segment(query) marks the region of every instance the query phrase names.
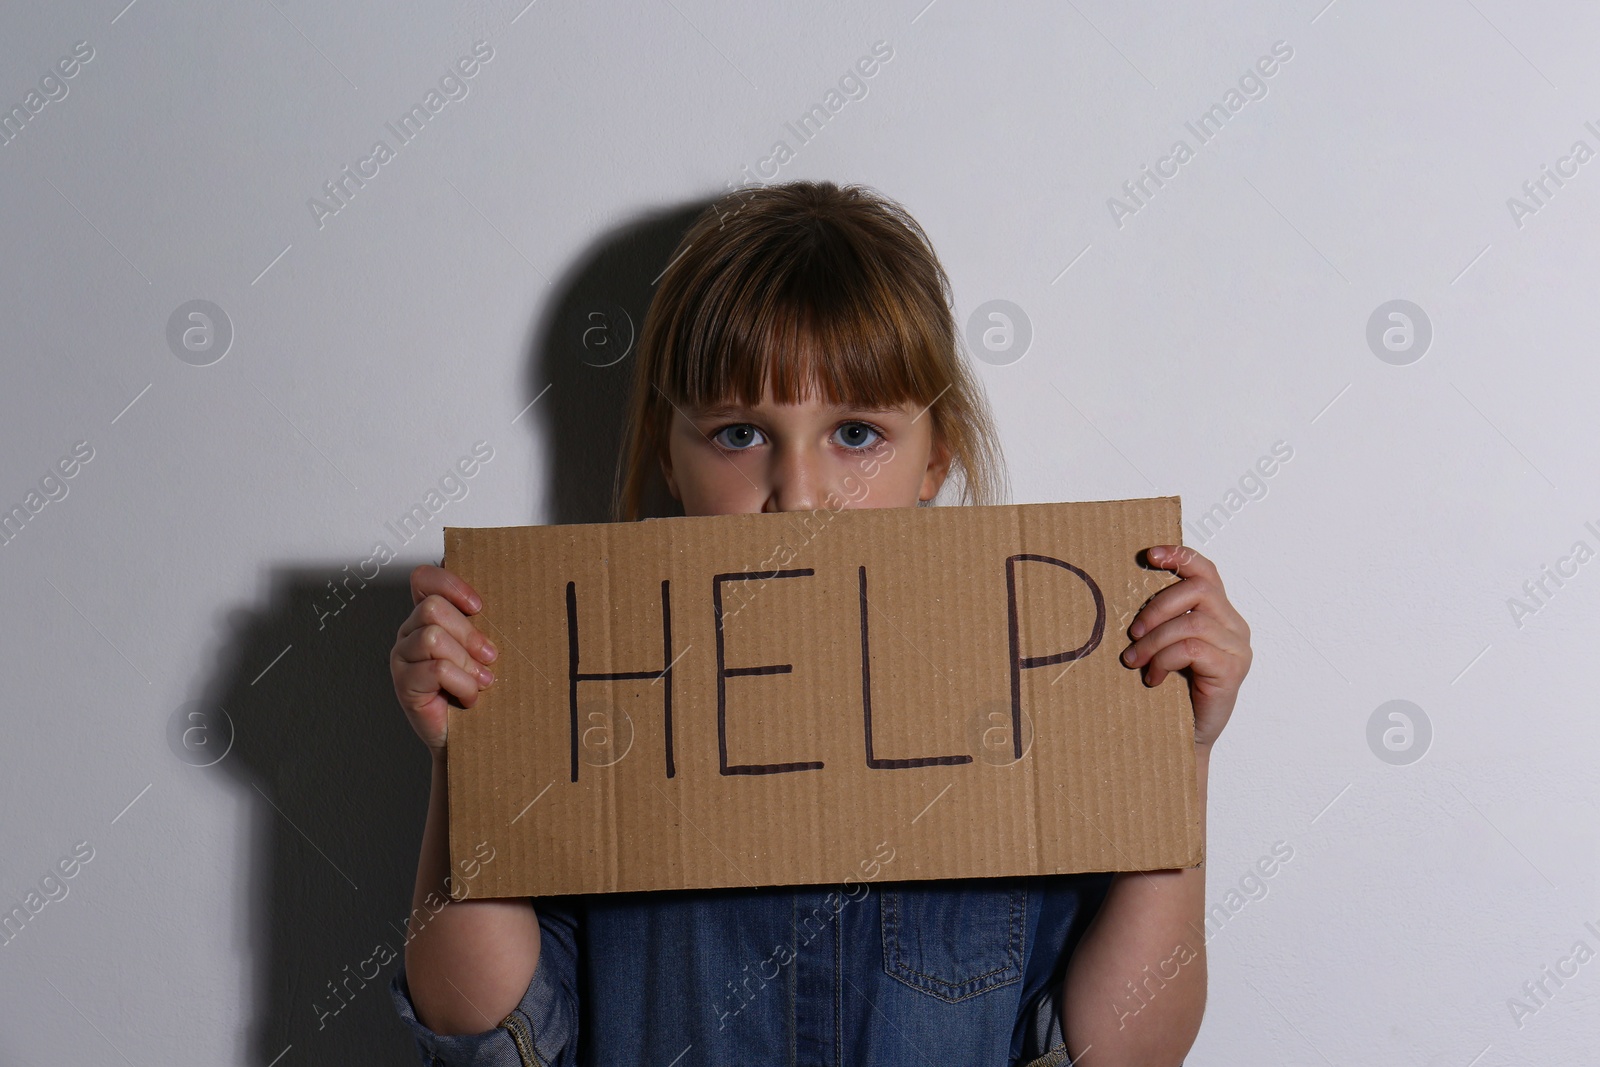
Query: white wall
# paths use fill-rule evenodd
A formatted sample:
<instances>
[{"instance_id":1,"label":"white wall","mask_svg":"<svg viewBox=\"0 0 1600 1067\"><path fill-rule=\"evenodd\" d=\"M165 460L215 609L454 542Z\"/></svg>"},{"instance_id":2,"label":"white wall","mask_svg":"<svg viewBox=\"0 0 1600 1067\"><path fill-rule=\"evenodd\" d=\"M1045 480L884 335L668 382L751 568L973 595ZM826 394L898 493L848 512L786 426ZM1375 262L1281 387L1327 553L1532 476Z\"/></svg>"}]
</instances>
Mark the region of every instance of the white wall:
<instances>
[{"instance_id":1,"label":"white wall","mask_svg":"<svg viewBox=\"0 0 1600 1067\"><path fill-rule=\"evenodd\" d=\"M1531 602L1521 587L1582 543L1600 550L1594 287L1600 162L1588 162L1539 206L1520 189L1581 142L1600 150L1599 14L1586 4L1214 1L1186 11L1120 2L746 5L739 3L502 3L63 3L5 10L0 105L10 109L81 40L94 55L0 152L5 274L0 503L10 508L82 440L94 455L0 553L6 744L0 748L0 910L15 906L80 841L94 856L0 953L0 1063L411 1063L384 989L372 985L319 1029L326 983L361 965L407 907L426 792L426 758L392 701L385 655L409 604L405 571L443 551L439 527L601 519L620 373L581 341L587 314L614 305L639 322L667 252L691 212L786 140L794 157L763 176L865 182L902 201L927 228L951 273L963 323L994 298L1014 302L1032 325L1032 346L981 366L1002 427L1017 502L1180 494L1192 521L1281 440L1294 455L1209 538L1190 528L1254 630L1255 667L1213 761L1208 878L1217 901L1281 840L1295 856L1212 936L1209 1013L1189 1064L1574 1064L1592 1054L1600 961L1532 1001L1522 987L1584 943L1598 951L1594 665L1600 561ZM362 156L478 39L494 49L469 87L320 227L306 202ZM404 545L386 528L481 439L495 455L423 535ZM168 346L168 317L194 298L223 308L234 336L223 359L193 367ZM1395 298L1422 307L1434 333L1423 358L1396 366L1368 347L1368 317ZM894 55L808 144L787 128L881 40ZM1185 129L1280 40L1294 52L1208 144ZM1414 702L1432 728L1409 765L1380 760L1368 722L1390 700ZM185 711L222 707L236 732L229 754L205 769L179 759ZM400 554L343 612L318 620L319 593L383 539ZM1194 156L1120 225L1107 202L1182 137Z\"/></svg>"}]
</instances>

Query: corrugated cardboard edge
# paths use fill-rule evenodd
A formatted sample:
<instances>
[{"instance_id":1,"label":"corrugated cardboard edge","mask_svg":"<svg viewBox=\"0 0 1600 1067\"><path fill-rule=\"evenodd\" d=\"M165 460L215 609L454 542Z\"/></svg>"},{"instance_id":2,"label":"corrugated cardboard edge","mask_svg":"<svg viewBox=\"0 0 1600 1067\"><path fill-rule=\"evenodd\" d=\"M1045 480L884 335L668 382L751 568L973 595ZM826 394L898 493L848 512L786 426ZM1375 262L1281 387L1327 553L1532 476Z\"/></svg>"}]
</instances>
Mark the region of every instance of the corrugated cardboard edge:
<instances>
[{"instance_id":1,"label":"corrugated cardboard edge","mask_svg":"<svg viewBox=\"0 0 1600 1067\"><path fill-rule=\"evenodd\" d=\"M1186 837L1190 849L1189 860L1181 870L1203 866L1205 861L1205 838L1201 828L1201 807L1198 796L1199 778L1197 753L1192 746L1185 750L1186 756L1183 762L1187 787L1186 796L1187 800ZM1182 496L1174 495L1163 499L1172 499L1176 509L1174 536L1171 544L1183 546ZM1189 736L1192 743L1194 733L1194 723L1191 717ZM1181 675L1172 680L1186 682Z\"/></svg>"}]
</instances>

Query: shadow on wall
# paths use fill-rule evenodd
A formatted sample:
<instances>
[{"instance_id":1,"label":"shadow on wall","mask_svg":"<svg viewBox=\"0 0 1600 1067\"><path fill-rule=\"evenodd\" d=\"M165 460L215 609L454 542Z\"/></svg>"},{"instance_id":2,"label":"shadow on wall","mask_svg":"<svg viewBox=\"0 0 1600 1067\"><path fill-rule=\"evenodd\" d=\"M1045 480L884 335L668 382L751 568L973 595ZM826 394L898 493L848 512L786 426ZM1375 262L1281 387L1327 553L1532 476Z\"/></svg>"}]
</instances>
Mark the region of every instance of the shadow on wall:
<instances>
[{"instance_id":1,"label":"shadow on wall","mask_svg":"<svg viewBox=\"0 0 1600 1067\"><path fill-rule=\"evenodd\" d=\"M244 942L251 960L254 1015L241 1030L246 1062L259 1067L333 1063L413 1065L419 1061L392 1007L386 984L402 953L429 787L429 759L395 700L387 661L399 626L410 612L409 557L393 561L369 582L353 577L373 546L353 543L324 567L284 567L274 571L266 604L229 613L217 671L192 707L206 713L188 733L182 757L228 792L241 791L253 804L249 866L240 871ZM632 369L632 347L658 275L703 202L656 214L601 237L549 303L549 319L534 328L521 396L544 394L511 430L539 435L542 454L550 457L543 511L558 523L606 521ZM680 514L657 475L645 515ZM434 526L420 540L442 554L442 533Z\"/></svg>"}]
</instances>

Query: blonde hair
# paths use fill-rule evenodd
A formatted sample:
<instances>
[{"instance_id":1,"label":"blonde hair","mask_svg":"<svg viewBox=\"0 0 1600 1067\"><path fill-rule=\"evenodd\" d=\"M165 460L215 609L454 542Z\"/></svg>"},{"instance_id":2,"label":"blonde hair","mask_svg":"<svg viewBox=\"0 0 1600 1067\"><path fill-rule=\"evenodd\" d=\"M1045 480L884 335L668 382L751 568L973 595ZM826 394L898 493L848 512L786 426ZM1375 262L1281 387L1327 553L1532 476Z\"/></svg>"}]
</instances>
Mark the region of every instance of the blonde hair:
<instances>
[{"instance_id":1,"label":"blonde hair","mask_svg":"<svg viewBox=\"0 0 1600 1067\"><path fill-rule=\"evenodd\" d=\"M768 385L775 403L800 403L815 386L828 403L880 408L910 402L928 407L937 441L948 447L961 504L998 504L1005 480L1002 453L983 390L957 349L959 334L952 313L949 280L921 226L901 206L865 187L805 180L733 191L708 206L687 229L661 278L641 326L629 409L613 495L613 517L620 521L637 520L648 477L660 477L659 461L675 405L759 404Z\"/></svg>"}]
</instances>

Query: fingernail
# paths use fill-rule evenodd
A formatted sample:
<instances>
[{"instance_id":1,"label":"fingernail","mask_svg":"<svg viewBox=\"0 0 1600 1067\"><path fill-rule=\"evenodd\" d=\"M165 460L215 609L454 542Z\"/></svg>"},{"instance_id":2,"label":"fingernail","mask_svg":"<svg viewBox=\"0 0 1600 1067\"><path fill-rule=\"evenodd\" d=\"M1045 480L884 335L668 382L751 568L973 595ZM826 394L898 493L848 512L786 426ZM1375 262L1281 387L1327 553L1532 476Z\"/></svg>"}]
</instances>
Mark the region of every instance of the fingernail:
<instances>
[{"instance_id":1,"label":"fingernail","mask_svg":"<svg viewBox=\"0 0 1600 1067\"><path fill-rule=\"evenodd\" d=\"M493 682L494 676L486 667L478 667L478 674L482 686L487 686Z\"/></svg>"},{"instance_id":2,"label":"fingernail","mask_svg":"<svg viewBox=\"0 0 1600 1067\"><path fill-rule=\"evenodd\" d=\"M1130 629L1131 636L1137 639L1145 633L1145 624L1141 621L1135 621Z\"/></svg>"},{"instance_id":3,"label":"fingernail","mask_svg":"<svg viewBox=\"0 0 1600 1067\"><path fill-rule=\"evenodd\" d=\"M474 595L470 599L469 603L474 611L478 611L482 609L483 604L480 598Z\"/></svg>"},{"instance_id":4,"label":"fingernail","mask_svg":"<svg viewBox=\"0 0 1600 1067\"><path fill-rule=\"evenodd\" d=\"M1131 646L1125 650L1121 657L1124 662L1130 665L1132 664L1135 657L1135 652L1132 646Z\"/></svg>"},{"instance_id":5,"label":"fingernail","mask_svg":"<svg viewBox=\"0 0 1600 1067\"><path fill-rule=\"evenodd\" d=\"M494 661L498 655L498 650L491 641L485 640L483 647L483 651L485 655L490 662Z\"/></svg>"}]
</instances>

